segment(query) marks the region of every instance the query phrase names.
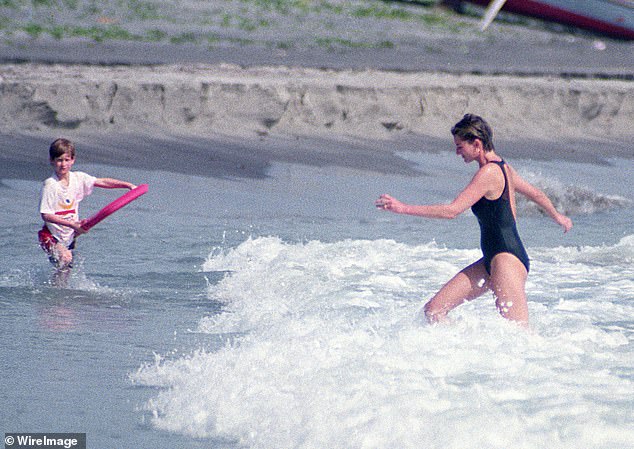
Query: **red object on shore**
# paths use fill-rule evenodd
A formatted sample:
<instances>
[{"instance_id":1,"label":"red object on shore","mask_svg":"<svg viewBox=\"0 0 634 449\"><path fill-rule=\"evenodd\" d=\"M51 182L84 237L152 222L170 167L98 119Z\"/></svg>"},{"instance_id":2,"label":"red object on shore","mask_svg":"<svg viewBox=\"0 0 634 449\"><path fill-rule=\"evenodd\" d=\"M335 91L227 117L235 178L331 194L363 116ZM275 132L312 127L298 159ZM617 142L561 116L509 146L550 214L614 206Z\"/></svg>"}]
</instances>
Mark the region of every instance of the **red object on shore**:
<instances>
[{"instance_id":1,"label":"red object on shore","mask_svg":"<svg viewBox=\"0 0 634 449\"><path fill-rule=\"evenodd\" d=\"M93 215L84 221L81 226L84 230L88 230L101 221L110 215L139 197L148 191L148 184L141 184L110 203Z\"/></svg>"},{"instance_id":2,"label":"red object on shore","mask_svg":"<svg viewBox=\"0 0 634 449\"><path fill-rule=\"evenodd\" d=\"M502 10L576 26L622 39L634 39L634 0L589 0L585 1L571 0L507 0L504 4ZM485 6L489 4L490 0L465 0L467 1Z\"/></svg>"}]
</instances>

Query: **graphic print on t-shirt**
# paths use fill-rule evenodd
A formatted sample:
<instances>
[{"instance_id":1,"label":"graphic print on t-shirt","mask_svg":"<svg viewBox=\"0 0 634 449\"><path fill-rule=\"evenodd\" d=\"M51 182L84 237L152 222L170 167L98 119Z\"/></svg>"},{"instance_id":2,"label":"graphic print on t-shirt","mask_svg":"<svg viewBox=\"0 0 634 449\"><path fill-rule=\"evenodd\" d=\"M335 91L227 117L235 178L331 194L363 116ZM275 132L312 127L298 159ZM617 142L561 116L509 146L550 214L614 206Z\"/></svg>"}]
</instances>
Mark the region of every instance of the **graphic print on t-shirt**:
<instances>
[{"instance_id":1,"label":"graphic print on t-shirt","mask_svg":"<svg viewBox=\"0 0 634 449\"><path fill-rule=\"evenodd\" d=\"M57 215L64 215L73 214L76 212L75 207L75 201L69 198L65 198L58 201L58 205L61 210L60 210L54 213Z\"/></svg>"}]
</instances>

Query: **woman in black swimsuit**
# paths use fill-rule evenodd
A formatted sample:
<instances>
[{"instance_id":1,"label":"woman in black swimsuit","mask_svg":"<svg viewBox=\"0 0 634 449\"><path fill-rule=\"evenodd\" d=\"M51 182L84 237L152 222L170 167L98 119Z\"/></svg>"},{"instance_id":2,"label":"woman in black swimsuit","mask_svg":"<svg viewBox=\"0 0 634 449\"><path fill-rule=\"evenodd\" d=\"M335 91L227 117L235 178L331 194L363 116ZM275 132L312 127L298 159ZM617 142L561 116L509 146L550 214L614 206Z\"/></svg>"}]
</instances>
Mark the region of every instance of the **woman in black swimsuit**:
<instances>
[{"instance_id":1,"label":"woman in black swimsuit","mask_svg":"<svg viewBox=\"0 0 634 449\"><path fill-rule=\"evenodd\" d=\"M466 188L449 204L435 205L408 205L386 194L382 195L375 203L378 208L398 213L431 218L454 218L471 207L480 224L483 258L465 268L444 285L424 307L425 315L430 322L444 322L447 313L462 303L476 298L489 290L493 292L498 310L503 317L526 325L528 321L528 311L525 290L525 283L529 269L529 260L516 228L515 192L519 192L537 204L567 232L572 228L572 221L566 216L558 212L543 192L520 177L514 169L502 160L495 152L492 140L492 132L488 124L479 116L468 114L451 129L457 153L468 163L476 161L480 168Z\"/></svg>"}]
</instances>

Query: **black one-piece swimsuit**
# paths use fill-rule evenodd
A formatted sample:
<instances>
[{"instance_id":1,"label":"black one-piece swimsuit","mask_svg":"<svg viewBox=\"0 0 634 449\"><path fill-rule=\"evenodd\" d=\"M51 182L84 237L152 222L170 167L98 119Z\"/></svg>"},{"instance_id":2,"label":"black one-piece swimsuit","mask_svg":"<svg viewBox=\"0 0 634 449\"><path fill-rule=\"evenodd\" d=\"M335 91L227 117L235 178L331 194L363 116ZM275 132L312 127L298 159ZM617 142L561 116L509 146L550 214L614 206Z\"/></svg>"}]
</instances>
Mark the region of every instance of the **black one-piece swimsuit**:
<instances>
[{"instance_id":1,"label":"black one-piece swimsuit","mask_svg":"<svg viewBox=\"0 0 634 449\"><path fill-rule=\"evenodd\" d=\"M483 197L472 206L472 211L477 218L481 229L481 246L484 258L484 262L487 273L491 274L491 262L495 255L506 252L513 254L523 263L528 273L530 266L529 259L518 233L510 202L508 181L506 172L504 168L505 161L493 161L503 172L505 183L504 190L497 200L489 200Z\"/></svg>"}]
</instances>

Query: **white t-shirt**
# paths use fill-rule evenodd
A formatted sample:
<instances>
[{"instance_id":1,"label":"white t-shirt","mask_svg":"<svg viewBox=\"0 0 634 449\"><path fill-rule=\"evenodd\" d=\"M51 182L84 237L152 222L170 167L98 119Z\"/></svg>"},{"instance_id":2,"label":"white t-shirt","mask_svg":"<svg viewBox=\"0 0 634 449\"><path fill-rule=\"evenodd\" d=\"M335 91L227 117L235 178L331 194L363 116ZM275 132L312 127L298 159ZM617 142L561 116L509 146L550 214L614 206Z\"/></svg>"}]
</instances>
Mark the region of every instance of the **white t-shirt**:
<instances>
[{"instance_id":1,"label":"white t-shirt","mask_svg":"<svg viewBox=\"0 0 634 449\"><path fill-rule=\"evenodd\" d=\"M54 214L70 221L75 221L79 220L79 202L92 193L96 178L83 172L69 172L69 184L66 188L55 174L44 181L42 190L40 206L40 213ZM74 237L74 231L71 227L58 225L47 221L46 225L54 237L67 246L71 243Z\"/></svg>"}]
</instances>

